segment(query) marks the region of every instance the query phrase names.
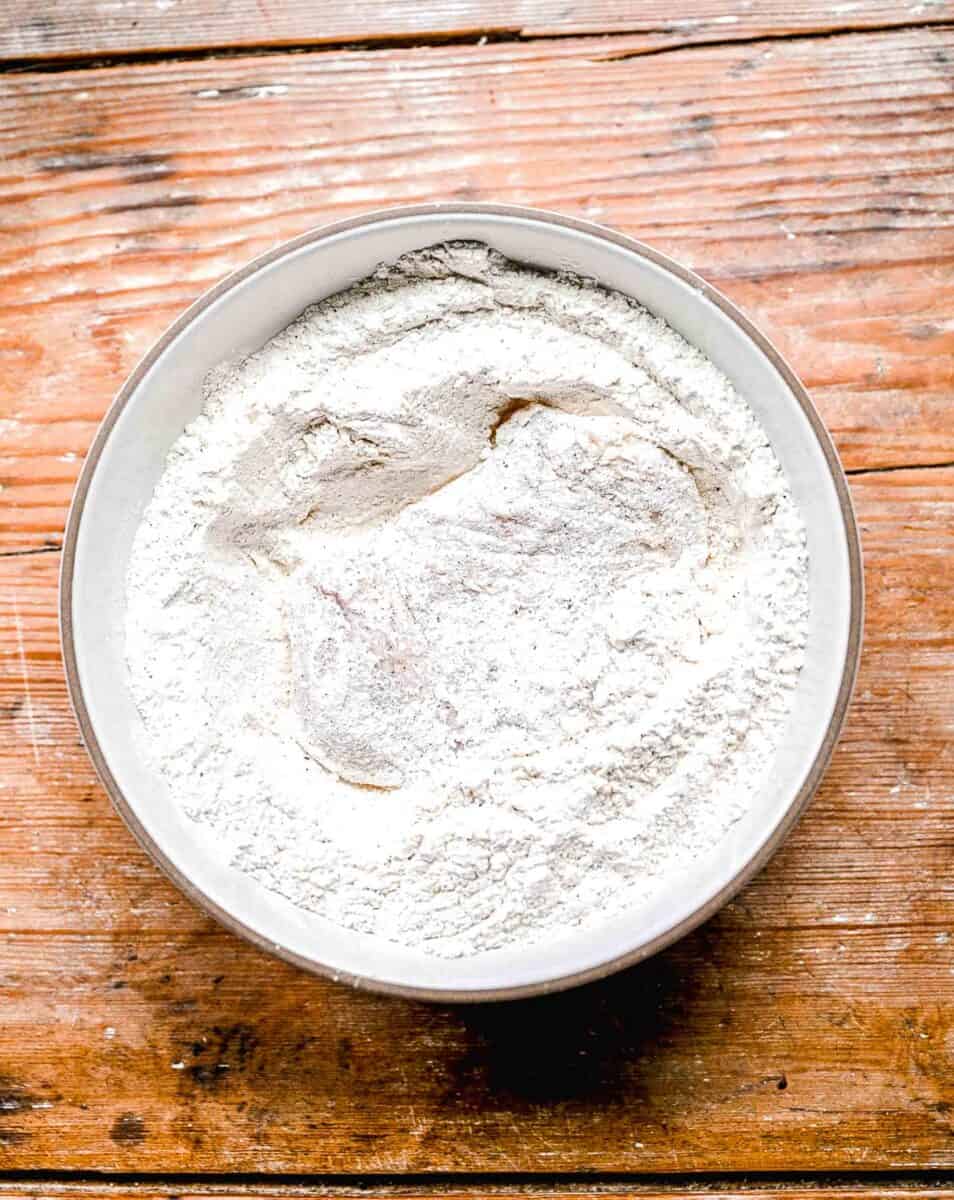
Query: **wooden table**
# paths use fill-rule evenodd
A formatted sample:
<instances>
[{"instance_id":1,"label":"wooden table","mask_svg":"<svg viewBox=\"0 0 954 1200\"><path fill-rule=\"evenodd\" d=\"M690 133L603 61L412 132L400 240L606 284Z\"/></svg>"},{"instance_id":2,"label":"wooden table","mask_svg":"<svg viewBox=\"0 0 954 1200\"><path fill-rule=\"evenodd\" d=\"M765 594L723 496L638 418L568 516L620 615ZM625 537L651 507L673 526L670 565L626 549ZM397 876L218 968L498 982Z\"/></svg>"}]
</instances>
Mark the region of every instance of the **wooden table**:
<instances>
[{"instance_id":1,"label":"wooden table","mask_svg":"<svg viewBox=\"0 0 954 1200\"><path fill-rule=\"evenodd\" d=\"M0 0L0 212L0 822L0 1194L156 1197L370 1190L445 1197L530 1190L552 1199L573 1193L786 1196L954 1196L954 4L944 0L645 0L452 0L372 0L345 6L325 0ZM610 981L550 999L492 1007L438 1007L364 995L304 975L231 937L180 897L137 848L98 786L67 704L56 624L58 554L72 485L96 425L123 377L168 322L200 291L257 252L312 225L379 206L434 198L502 199L579 213L636 234L691 265L732 297L777 341L811 389L848 469L865 546L868 600L865 658L847 729L816 802L782 853L732 905L670 951Z\"/></svg>"}]
</instances>

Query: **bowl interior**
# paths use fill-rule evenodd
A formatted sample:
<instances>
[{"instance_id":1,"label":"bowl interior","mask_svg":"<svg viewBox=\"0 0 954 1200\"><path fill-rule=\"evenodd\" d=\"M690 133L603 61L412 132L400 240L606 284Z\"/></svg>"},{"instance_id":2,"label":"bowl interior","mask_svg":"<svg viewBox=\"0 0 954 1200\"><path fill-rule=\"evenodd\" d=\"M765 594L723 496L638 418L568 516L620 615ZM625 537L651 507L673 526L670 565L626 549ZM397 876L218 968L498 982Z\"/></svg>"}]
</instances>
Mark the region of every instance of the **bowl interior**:
<instances>
[{"instance_id":1,"label":"bowl interior","mask_svg":"<svg viewBox=\"0 0 954 1200\"><path fill-rule=\"evenodd\" d=\"M596 228L563 225L527 211L453 211L397 213L297 241L222 284L180 320L128 384L90 454L74 507L64 567L64 630L68 661L74 656L73 693L91 751L115 799L143 842L193 896L267 947L346 979L383 988L446 995L541 989L651 950L716 907L741 874L769 852L816 782L841 711L853 664L860 597L851 559L855 533L818 435L792 384L753 338L705 288L634 245L604 237ZM178 813L161 778L140 754L141 723L126 682L123 646L124 580L132 539L171 445L200 408L200 384L208 369L258 348L310 304L341 289L403 253L452 238L480 239L517 260L548 268L572 269L639 299L710 356L745 396L768 432L806 522L809 537L811 614L807 654L788 730L769 778L747 814L688 875L672 880L648 907L619 913L586 932L569 932L527 949L490 952L463 960L438 960L371 936L352 933L297 908L218 860L209 834Z\"/></svg>"}]
</instances>

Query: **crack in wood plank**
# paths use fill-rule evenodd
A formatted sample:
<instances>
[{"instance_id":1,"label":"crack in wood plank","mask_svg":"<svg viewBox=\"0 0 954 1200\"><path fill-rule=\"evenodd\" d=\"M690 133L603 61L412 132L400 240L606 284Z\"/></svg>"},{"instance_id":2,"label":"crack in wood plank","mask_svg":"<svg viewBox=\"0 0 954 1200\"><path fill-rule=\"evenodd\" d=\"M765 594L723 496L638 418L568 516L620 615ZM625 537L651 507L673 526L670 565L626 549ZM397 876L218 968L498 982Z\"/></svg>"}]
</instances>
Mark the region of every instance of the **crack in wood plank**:
<instances>
[{"instance_id":1,"label":"crack in wood plank","mask_svg":"<svg viewBox=\"0 0 954 1200\"><path fill-rule=\"evenodd\" d=\"M62 546L58 545L54 546L46 545L41 546L11 550L0 550L0 558L18 557L22 556L43 554L58 553L62 552Z\"/></svg>"},{"instance_id":2,"label":"crack in wood plank","mask_svg":"<svg viewBox=\"0 0 954 1200\"><path fill-rule=\"evenodd\" d=\"M923 463L917 462L847 469L844 473L849 477L875 475L908 470L934 470L954 467L954 460L937 462Z\"/></svg>"},{"instance_id":3,"label":"crack in wood plank","mask_svg":"<svg viewBox=\"0 0 954 1200\"><path fill-rule=\"evenodd\" d=\"M655 47L639 48L595 56L594 61L611 62L623 62L635 59L731 46L735 47L756 46L764 43L821 40L851 35L872 35L880 33L910 31L927 28L942 29L954 28L954 21L946 18L933 21L919 21L896 25L863 26L846 24L809 30L795 30L783 32L758 34L748 37L702 39Z\"/></svg>"},{"instance_id":4,"label":"crack in wood plank","mask_svg":"<svg viewBox=\"0 0 954 1200\"><path fill-rule=\"evenodd\" d=\"M257 41L125 50L94 49L90 52L4 56L0 32L0 74L28 72L50 73L164 62L185 62L228 57L268 57L295 54L348 53L511 44L531 44L537 42L603 40L607 37L645 37L646 44L629 50L594 56L594 61L619 62L637 58L729 46L755 46L761 43L822 39L857 34L875 34L951 28L954 23L954 8L947 7L946 15L881 23L843 22L803 27L792 25L778 31L767 28L750 35L691 36L692 29L704 23L681 18L656 27L637 24L568 31L528 31L517 26L497 25L452 32L420 32L403 36L321 37L279 42ZM666 39L663 45L655 45L655 39Z\"/></svg>"}]
</instances>

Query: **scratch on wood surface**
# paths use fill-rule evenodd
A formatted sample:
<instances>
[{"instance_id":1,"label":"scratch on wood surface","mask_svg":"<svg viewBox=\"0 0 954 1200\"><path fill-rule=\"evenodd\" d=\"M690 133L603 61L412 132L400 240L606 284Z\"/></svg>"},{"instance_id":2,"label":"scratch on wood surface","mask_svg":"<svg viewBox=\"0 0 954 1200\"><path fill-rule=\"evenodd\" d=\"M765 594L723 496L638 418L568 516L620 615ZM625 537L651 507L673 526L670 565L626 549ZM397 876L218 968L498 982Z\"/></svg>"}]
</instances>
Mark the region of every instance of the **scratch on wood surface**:
<instances>
[{"instance_id":1,"label":"scratch on wood surface","mask_svg":"<svg viewBox=\"0 0 954 1200\"><path fill-rule=\"evenodd\" d=\"M26 700L26 713L34 761L38 767L40 760L32 696L25 652L23 631L15 590L12 597L13 601L14 622L16 631L18 655Z\"/></svg>"}]
</instances>

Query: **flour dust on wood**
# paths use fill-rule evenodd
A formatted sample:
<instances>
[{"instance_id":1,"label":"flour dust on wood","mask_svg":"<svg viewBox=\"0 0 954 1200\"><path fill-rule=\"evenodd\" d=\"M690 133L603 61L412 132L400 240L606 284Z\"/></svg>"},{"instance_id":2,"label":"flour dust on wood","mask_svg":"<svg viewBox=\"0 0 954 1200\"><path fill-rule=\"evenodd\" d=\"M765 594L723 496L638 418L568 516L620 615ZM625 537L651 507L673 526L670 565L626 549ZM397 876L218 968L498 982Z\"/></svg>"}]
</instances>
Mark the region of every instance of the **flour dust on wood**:
<instances>
[{"instance_id":1,"label":"flour dust on wood","mask_svg":"<svg viewBox=\"0 0 954 1200\"><path fill-rule=\"evenodd\" d=\"M587 281L519 267L482 245L454 243L411 254L310 309L256 354L207 378L202 412L175 443L137 534L128 573L126 643L130 680L153 756L174 803L209 830L229 863L304 908L342 925L448 958L533 942L636 905L714 846L747 808L770 768L802 663L807 619L807 561L803 526L767 437L747 405L709 360L637 303Z\"/></svg>"}]
</instances>

